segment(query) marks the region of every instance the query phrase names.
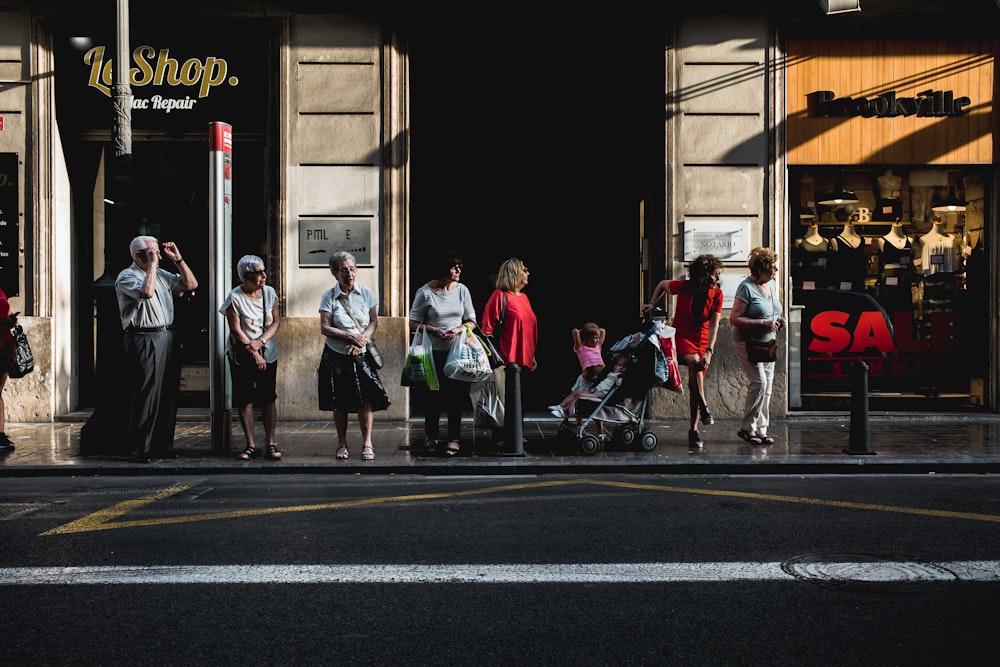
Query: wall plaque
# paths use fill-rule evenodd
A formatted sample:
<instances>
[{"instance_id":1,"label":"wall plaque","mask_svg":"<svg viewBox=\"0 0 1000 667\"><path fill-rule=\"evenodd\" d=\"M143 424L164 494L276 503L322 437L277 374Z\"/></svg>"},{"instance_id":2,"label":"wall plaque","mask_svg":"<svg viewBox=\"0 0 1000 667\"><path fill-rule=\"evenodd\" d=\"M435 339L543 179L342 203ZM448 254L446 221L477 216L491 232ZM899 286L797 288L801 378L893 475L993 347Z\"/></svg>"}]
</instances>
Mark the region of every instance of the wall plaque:
<instances>
[{"instance_id":1,"label":"wall plaque","mask_svg":"<svg viewBox=\"0 0 1000 667\"><path fill-rule=\"evenodd\" d=\"M371 217L352 217L348 218L303 218L299 220L299 265L329 267L329 257L336 251L347 251L354 255L358 265L372 265L372 231L373 221Z\"/></svg>"},{"instance_id":2,"label":"wall plaque","mask_svg":"<svg viewBox=\"0 0 1000 667\"><path fill-rule=\"evenodd\" d=\"M683 239L684 261L690 261L701 255L711 254L725 261L743 261L747 259L750 251L749 232L749 222L742 220L717 220L700 219L696 220L685 220L683 224Z\"/></svg>"}]
</instances>

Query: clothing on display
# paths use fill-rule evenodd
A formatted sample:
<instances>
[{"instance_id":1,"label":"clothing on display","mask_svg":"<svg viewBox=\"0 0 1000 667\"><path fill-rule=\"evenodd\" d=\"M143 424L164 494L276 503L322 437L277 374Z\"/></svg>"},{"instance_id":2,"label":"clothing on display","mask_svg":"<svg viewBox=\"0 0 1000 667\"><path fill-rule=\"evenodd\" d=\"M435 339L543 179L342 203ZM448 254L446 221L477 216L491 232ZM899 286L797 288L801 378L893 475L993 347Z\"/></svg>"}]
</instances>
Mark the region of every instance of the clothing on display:
<instances>
[{"instance_id":1,"label":"clothing on display","mask_svg":"<svg viewBox=\"0 0 1000 667\"><path fill-rule=\"evenodd\" d=\"M913 306L912 284L913 270L913 246L910 238L902 230L902 225L894 224L890 232L878 239L880 274L878 288L878 301L890 313L901 311L911 311Z\"/></svg>"},{"instance_id":2,"label":"clothing on display","mask_svg":"<svg viewBox=\"0 0 1000 667\"><path fill-rule=\"evenodd\" d=\"M855 231L854 226L849 223L844 226L843 231L835 237L832 247L830 260L831 284L834 289L857 291L863 291L867 274L868 260L867 246L863 238Z\"/></svg>"},{"instance_id":3,"label":"clothing on display","mask_svg":"<svg viewBox=\"0 0 1000 667\"><path fill-rule=\"evenodd\" d=\"M829 287L829 266L831 243L819 233L818 225L811 225L805 236L794 243L791 254L793 286L797 288L822 289Z\"/></svg>"}]
</instances>

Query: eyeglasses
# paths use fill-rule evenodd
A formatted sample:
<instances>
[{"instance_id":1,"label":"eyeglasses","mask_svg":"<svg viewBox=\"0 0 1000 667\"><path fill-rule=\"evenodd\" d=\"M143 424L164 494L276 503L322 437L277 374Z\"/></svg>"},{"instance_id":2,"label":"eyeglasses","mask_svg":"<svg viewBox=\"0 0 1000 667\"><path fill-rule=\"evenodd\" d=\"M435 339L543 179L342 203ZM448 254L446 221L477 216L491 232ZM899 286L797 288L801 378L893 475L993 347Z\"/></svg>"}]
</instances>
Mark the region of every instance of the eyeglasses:
<instances>
[{"instance_id":1,"label":"eyeglasses","mask_svg":"<svg viewBox=\"0 0 1000 667\"><path fill-rule=\"evenodd\" d=\"M265 269L262 269L258 270L253 270L248 272L249 275L258 276L266 274L266 270Z\"/></svg>"},{"instance_id":2,"label":"eyeglasses","mask_svg":"<svg viewBox=\"0 0 1000 667\"><path fill-rule=\"evenodd\" d=\"M346 266L338 269L339 273L344 275L356 272L356 267L346 267Z\"/></svg>"},{"instance_id":3,"label":"eyeglasses","mask_svg":"<svg viewBox=\"0 0 1000 667\"><path fill-rule=\"evenodd\" d=\"M456 263L458 264L454 264L451 268L451 270L462 271L463 269L463 264L461 263Z\"/></svg>"}]
</instances>

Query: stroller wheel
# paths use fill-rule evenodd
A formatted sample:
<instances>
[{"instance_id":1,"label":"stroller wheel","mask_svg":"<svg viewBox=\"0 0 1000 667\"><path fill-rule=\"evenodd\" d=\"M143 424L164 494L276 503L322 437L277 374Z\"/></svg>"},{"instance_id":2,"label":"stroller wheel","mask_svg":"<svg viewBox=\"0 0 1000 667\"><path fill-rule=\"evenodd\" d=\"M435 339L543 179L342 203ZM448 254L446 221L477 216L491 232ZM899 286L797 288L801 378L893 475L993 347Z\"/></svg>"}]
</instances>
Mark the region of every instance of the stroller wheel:
<instances>
[{"instance_id":1,"label":"stroller wheel","mask_svg":"<svg viewBox=\"0 0 1000 667\"><path fill-rule=\"evenodd\" d=\"M629 446L634 442L636 435L633 430L625 426L616 427L614 434L614 441L618 444L624 446Z\"/></svg>"},{"instance_id":2,"label":"stroller wheel","mask_svg":"<svg viewBox=\"0 0 1000 667\"><path fill-rule=\"evenodd\" d=\"M639 447L642 451L649 452L654 450L657 445L657 439L656 434L651 431L644 431L639 438Z\"/></svg>"},{"instance_id":3,"label":"stroller wheel","mask_svg":"<svg viewBox=\"0 0 1000 667\"><path fill-rule=\"evenodd\" d=\"M589 456L596 454L600 450L601 446L600 440L594 434L585 434L579 441L578 446L581 454Z\"/></svg>"}]
</instances>

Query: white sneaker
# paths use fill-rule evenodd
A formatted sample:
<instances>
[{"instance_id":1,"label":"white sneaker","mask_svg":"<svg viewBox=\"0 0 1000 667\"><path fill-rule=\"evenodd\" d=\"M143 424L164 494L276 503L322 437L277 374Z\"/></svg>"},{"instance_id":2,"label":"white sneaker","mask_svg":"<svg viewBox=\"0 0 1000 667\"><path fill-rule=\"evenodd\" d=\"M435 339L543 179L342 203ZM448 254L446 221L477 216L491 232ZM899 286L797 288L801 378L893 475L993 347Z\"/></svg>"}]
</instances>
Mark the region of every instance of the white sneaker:
<instances>
[{"instance_id":1,"label":"white sneaker","mask_svg":"<svg viewBox=\"0 0 1000 667\"><path fill-rule=\"evenodd\" d=\"M548 407L549 411L555 416L562 419L566 419L567 415L565 411L561 405L553 405Z\"/></svg>"}]
</instances>

